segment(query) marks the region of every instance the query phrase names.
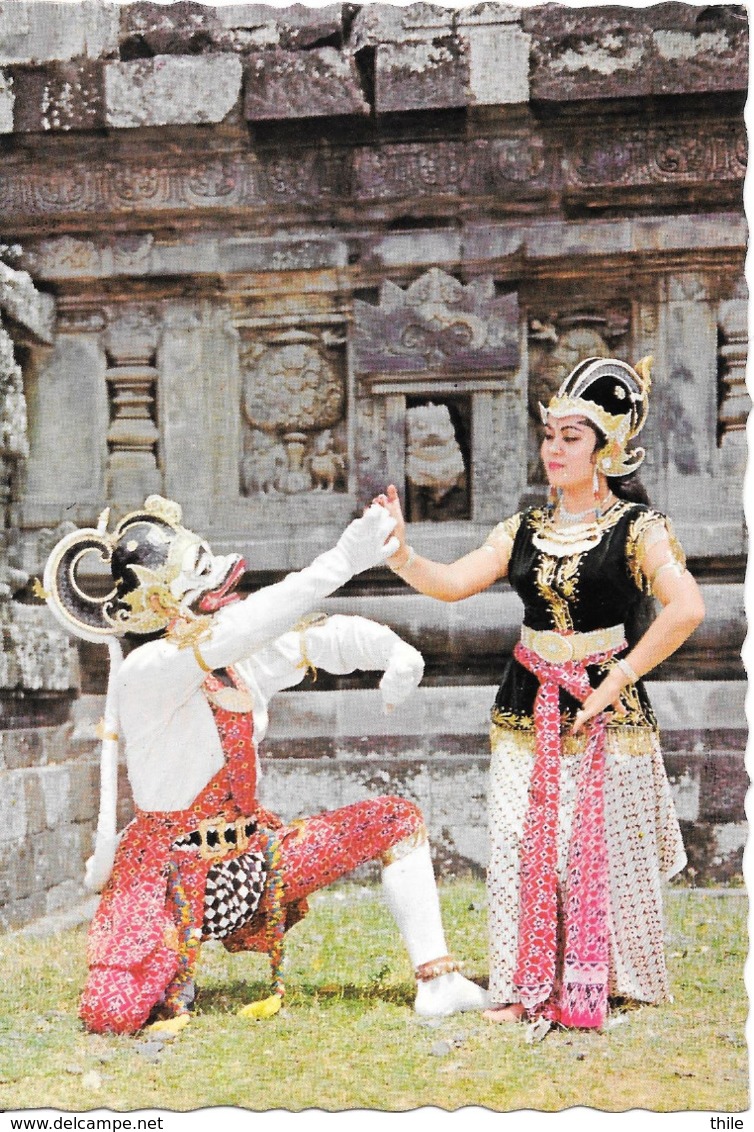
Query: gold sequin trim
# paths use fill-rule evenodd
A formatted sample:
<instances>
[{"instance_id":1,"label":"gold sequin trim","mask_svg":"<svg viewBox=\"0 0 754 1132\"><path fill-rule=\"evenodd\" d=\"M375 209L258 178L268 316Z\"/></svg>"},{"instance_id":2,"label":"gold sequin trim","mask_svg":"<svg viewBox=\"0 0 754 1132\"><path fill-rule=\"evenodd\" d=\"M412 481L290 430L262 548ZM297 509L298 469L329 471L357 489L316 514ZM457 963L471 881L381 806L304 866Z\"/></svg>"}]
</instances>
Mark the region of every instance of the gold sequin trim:
<instances>
[{"instance_id":1,"label":"gold sequin trim","mask_svg":"<svg viewBox=\"0 0 754 1132\"><path fill-rule=\"evenodd\" d=\"M398 861L407 856L416 849L427 842L427 832L426 827L423 823L415 832L402 840L384 852L381 857L381 862L385 867Z\"/></svg>"},{"instance_id":2,"label":"gold sequin trim","mask_svg":"<svg viewBox=\"0 0 754 1132\"><path fill-rule=\"evenodd\" d=\"M549 605L555 629L564 632L573 631L573 623L568 599L574 601L580 566L580 554L561 559L543 554L535 570L535 583L542 599Z\"/></svg>"},{"instance_id":3,"label":"gold sequin trim","mask_svg":"<svg viewBox=\"0 0 754 1132\"><path fill-rule=\"evenodd\" d=\"M503 553L510 554L517 533L521 525L522 513L519 512L496 525L484 541L481 548L490 551L498 556Z\"/></svg>"},{"instance_id":4,"label":"gold sequin trim","mask_svg":"<svg viewBox=\"0 0 754 1132\"><path fill-rule=\"evenodd\" d=\"M657 730L645 724L641 726L621 725L607 728L606 735L607 752L616 756L636 757L650 754L657 739ZM529 728L510 729L493 723L490 729L490 742L493 749L499 744L506 744L509 752L512 756L534 757L536 739L533 725ZM575 735L565 729L561 734L561 750L563 758L569 758L581 754L585 750L586 737L582 734Z\"/></svg>"},{"instance_id":5,"label":"gold sequin trim","mask_svg":"<svg viewBox=\"0 0 754 1132\"><path fill-rule=\"evenodd\" d=\"M686 569L686 559L685 554L675 534L671 521L656 511L647 511L639 514L630 524L626 543L626 558L631 576L638 589L645 594L652 595L652 584L660 570L655 570L651 579L646 578L643 567L646 555L650 548L663 539L668 539L671 558L661 566L674 566L682 572Z\"/></svg>"}]
</instances>

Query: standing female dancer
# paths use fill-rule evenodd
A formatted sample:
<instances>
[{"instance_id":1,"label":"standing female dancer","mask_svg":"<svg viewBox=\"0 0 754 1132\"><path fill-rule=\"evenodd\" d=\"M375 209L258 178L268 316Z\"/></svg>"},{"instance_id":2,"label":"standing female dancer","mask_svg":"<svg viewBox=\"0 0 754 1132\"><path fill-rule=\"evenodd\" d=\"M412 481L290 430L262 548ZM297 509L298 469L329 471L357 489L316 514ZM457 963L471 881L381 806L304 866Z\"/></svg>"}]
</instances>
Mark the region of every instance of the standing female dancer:
<instances>
[{"instance_id":1,"label":"standing female dancer","mask_svg":"<svg viewBox=\"0 0 754 1132\"><path fill-rule=\"evenodd\" d=\"M632 479L645 451L626 449L646 418L650 358L633 368L622 361L590 358L575 367L542 414L544 428L541 455L550 487L550 504L522 511L496 526L482 546L449 565L430 561L408 546L399 500L393 485L378 499L398 521L395 533L402 544L387 564L417 591L444 601L458 601L507 577L525 605L521 638L506 665L492 714L492 752L489 806L491 845L488 879L491 978L489 1020L499 1022L542 1016L569 1026L600 1027L611 995L657 1004L669 997L663 946L661 882L685 865L684 851L659 748L656 721L640 678L676 651L704 617L702 598L667 518L648 507L643 489ZM648 594L657 598L663 608L643 635L627 644L625 627Z\"/></svg>"}]
</instances>

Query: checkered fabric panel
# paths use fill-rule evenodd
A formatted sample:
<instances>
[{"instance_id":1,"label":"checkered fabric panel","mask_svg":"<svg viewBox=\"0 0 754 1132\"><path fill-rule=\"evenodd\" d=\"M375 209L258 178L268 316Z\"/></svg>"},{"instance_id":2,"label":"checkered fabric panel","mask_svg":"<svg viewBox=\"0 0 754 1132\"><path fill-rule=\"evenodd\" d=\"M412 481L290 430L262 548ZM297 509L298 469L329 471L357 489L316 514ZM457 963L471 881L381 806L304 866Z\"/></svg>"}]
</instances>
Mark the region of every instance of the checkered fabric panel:
<instances>
[{"instance_id":1,"label":"checkered fabric panel","mask_svg":"<svg viewBox=\"0 0 754 1132\"><path fill-rule=\"evenodd\" d=\"M264 855L257 852L249 852L236 858L221 862L211 868L207 875L205 894L203 932L205 937L222 939L249 921L257 908L263 894L266 878L266 868Z\"/></svg>"}]
</instances>

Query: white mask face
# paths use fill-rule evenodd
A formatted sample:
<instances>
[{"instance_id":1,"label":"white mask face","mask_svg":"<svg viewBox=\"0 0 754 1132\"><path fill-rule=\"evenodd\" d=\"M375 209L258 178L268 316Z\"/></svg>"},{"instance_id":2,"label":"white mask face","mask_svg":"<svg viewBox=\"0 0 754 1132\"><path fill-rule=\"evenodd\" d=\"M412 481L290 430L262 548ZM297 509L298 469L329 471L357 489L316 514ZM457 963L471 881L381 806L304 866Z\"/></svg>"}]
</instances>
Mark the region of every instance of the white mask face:
<instances>
[{"instance_id":1,"label":"white mask face","mask_svg":"<svg viewBox=\"0 0 754 1132\"><path fill-rule=\"evenodd\" d=\"M171 593L184 605L190 608L205 595L209 595L222 590L240 575L239 565L242 561L238 555L214 556L209 545L191 532L186 531L179 538L171 551L171 557L177 557L178 573L170 586ZM230 592L225 597L230 600Z\"/></svg>"}]
</instances>

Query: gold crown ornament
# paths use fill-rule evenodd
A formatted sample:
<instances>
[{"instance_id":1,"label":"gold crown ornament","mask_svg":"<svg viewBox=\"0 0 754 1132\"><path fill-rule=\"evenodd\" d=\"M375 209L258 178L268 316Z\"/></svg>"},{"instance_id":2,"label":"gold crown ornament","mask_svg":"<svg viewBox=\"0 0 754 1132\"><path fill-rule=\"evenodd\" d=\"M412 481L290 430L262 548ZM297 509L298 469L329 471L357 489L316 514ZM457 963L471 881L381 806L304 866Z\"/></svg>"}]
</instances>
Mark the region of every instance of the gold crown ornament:
<instances>
[{"instance_id":1,"label":"gold crown ornament","mask_svg":"<svg viewBox=\"0 0 754 1132\"><path fill-rule=\"evenodd\" d=\"M642 429L647 415L653 358L647 355L633 367L618 359L588 358L579 363L566 378L547 406L539 405L542 421L576 415L584 417L597 427L605 439L597 455L597 468L607 476L626 476L635 472L644 460L646 450L639 448L629 451L628 444Z\"/></svg>"}]
</instances>

